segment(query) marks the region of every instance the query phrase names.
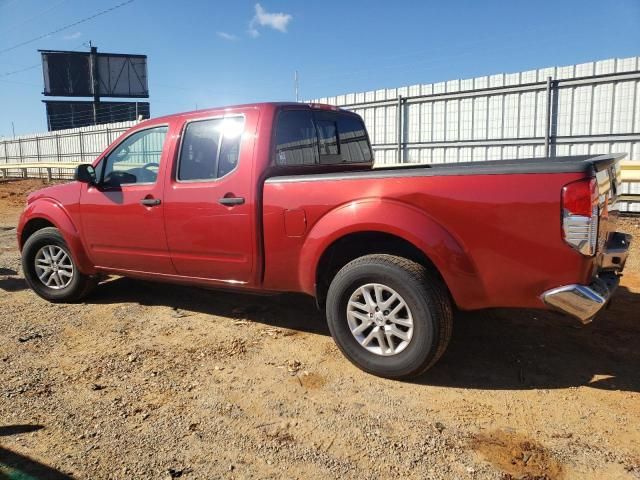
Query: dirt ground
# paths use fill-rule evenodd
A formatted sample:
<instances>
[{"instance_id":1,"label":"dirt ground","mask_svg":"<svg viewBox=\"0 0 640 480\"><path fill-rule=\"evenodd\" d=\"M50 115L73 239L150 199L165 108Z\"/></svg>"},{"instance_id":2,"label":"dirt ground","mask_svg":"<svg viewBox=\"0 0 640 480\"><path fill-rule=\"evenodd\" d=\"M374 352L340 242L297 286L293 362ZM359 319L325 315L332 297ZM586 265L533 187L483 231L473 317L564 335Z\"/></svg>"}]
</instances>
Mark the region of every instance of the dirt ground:
<instances>
[{"instance_id":1,"label":"dirt ground","mask_svg":"<svg viewBox=\"0 0 640 480\"><path fill-rule=\"evenodd\" d=\"M584 328L557 314L533 311L493 311L457 316L451 346L439 364L414 383L382 380L359 371L340 355L311 299L294 295L263 297L225 293L115 278L100 286L84 304L53 306L30 292L21 276L14 229L27 192L41 186L40 180L0 183L0 478L82 479L345 478L575 479L640 479L640 217L623 219L621 230L636 234L636 243L614 303L596 322Z\"/></svg>"}]
</instances>

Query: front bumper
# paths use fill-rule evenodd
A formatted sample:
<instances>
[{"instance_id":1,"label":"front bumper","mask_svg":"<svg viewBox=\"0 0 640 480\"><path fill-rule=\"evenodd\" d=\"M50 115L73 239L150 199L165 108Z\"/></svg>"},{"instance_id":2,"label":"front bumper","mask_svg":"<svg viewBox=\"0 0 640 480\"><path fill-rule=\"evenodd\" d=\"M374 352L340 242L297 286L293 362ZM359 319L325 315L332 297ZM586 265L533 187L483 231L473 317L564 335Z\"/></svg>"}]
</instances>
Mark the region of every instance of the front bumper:
<instances>
[{"instance_id":1,"label":"front bumper","mask_svg":"<svg viewBox=\"0 0 640 480\"><path fill-rule=\"evenodd\" d=\"M616 232L611 235L603 252L598 257L598 274L589 285L572 284L552 289L543 293L541 297L546 305L579 319L584 324L589 323L599 311L603 309L609 301L613 293L619 284L619 273L623 270L628 254L629 245L632 239L631 235Z\"/></svg>"}]
</instances>

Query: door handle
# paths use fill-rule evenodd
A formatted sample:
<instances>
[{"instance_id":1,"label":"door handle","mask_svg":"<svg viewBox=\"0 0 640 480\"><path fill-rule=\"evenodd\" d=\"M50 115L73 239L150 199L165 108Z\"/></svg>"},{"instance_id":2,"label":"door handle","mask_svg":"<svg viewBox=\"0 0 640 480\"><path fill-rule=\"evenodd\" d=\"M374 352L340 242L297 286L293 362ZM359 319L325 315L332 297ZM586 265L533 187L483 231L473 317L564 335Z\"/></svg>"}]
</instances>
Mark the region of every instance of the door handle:
<instances>
[{"instance_id":1,"label":"door handle","mask_svg":"<svg viewBox=\"0 0 640 480\"><path fill-rule=\"evenodd\" d=\"M230 206L241 205L245 203L245 201L244 197L226 197L226 196L221 198L217 201L224 206Z\"/></svg>"},{"instance_id":2,"label":"door handle","mask_svg":"<svg viewBox=\"0 0 640 480\"><path fill-rule=\"evenodd\" d=\"M147 206L149 207L156 206L161 204L161 200L159 199L149 198L145 198L140 201L140 202L143 206Z\"/></svg>"}]
</instances>

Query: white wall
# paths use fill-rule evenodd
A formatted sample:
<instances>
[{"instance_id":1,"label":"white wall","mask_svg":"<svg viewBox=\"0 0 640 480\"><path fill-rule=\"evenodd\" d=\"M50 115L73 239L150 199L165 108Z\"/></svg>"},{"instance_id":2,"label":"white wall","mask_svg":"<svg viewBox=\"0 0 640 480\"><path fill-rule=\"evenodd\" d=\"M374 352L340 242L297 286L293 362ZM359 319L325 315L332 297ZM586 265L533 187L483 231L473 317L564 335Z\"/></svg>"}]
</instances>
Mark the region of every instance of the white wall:
<instances>
[{"instance_id":1,"label":"white wall","mask_svg":"<svg viewBox=\"0 0 640 480\"><path fill-rule=\"evenodd\" d=\"M363 117L373 145L377 164L389 164L401 162L422 163L460 162L545 156L545 146L547 106L547 78L552 77L549 116L550 156L608 153L627 153L627 160L640 161L640 61L638 57L610 59L569 66L545 68L509 74L498 74L469 79L457 80L325 97L311 101L336 105L355 111ZM622 193L640 193L640 184L624 184ZM621 206L640 211L640 204ZM401 96L401 114L397 115ZM398 121L402 123L398 138Z\"/></svg>"}]
</instances>

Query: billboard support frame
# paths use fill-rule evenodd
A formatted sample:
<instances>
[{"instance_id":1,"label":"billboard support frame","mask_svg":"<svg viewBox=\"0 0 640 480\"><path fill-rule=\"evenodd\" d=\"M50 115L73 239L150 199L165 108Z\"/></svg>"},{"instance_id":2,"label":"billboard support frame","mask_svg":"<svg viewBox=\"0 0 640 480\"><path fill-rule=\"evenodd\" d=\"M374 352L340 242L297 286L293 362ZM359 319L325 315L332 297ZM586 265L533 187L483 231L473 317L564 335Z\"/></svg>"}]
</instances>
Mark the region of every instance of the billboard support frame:
<instances>
[{"instance_id":1,"label":"billboard support frame","mask_svg":"<svg viewBox=\"0 0 640 480\"><path fill-rule=\"evenodd\" d=\"M93 97L94 101L93 106L94 124L97 124L97 119L98 103L100 102L99 89L99 84L97 66L97 47L91 46L90 49L90 74L91 76L94 95Z\"/></svg>"}]
</instances>

